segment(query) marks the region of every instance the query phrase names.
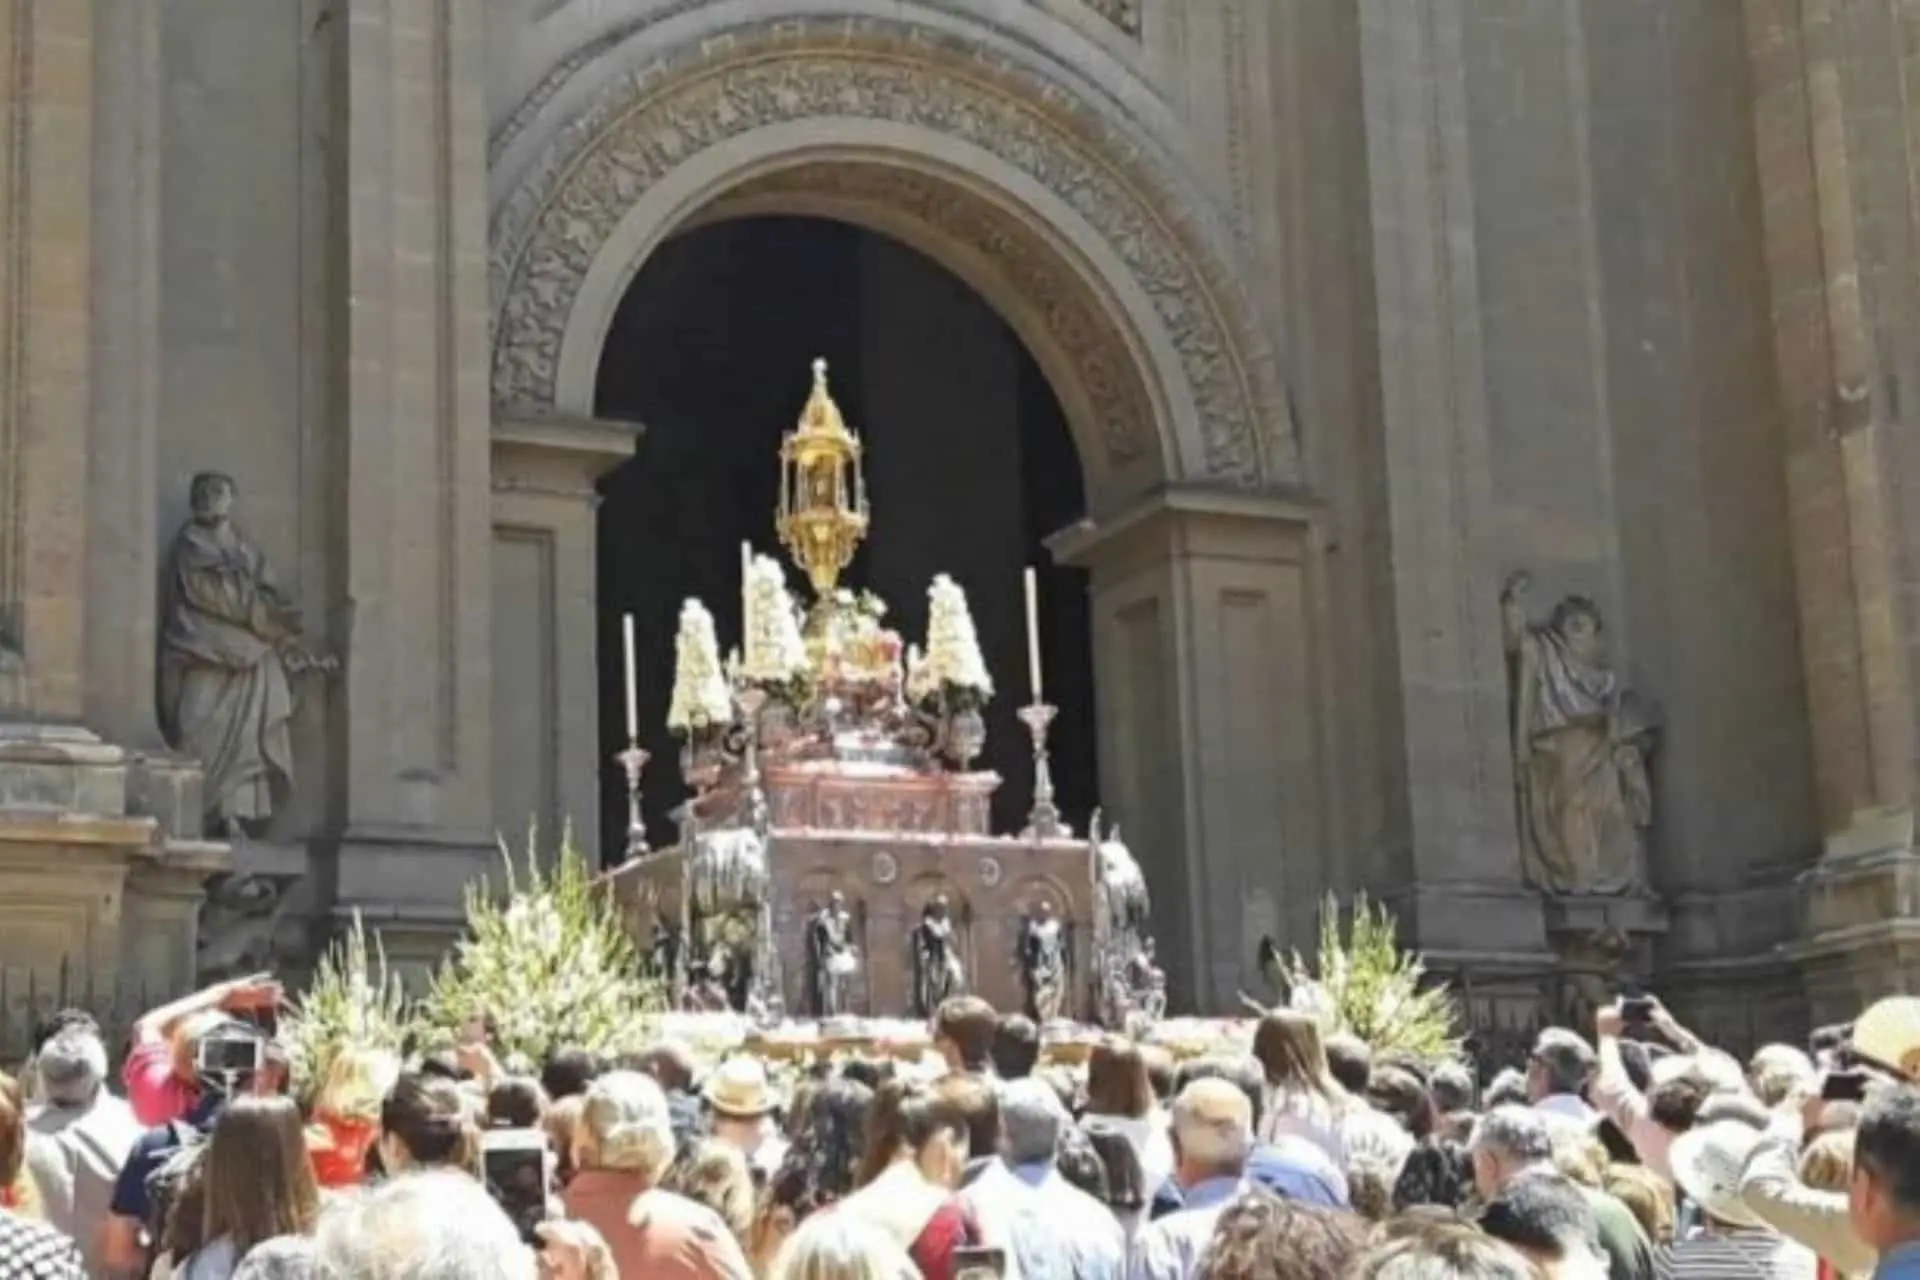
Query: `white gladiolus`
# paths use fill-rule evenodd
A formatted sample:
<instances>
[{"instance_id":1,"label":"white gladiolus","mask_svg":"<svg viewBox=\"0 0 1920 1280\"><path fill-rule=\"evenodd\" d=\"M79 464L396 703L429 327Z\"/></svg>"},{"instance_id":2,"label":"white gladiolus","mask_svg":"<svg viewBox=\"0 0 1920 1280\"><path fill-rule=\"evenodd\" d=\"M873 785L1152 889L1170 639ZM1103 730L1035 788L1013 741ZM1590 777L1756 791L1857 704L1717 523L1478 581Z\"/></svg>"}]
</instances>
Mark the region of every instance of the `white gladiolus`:
<instances>
[{"instance_id":1,"label":"white gladiolus","mask_svg":"<svg viewBox=\"0 0 1920 1280\"><path fill-rule=\"evenodd\" d=\"M982 698L992 697L993 684L985 666L965 593L948 575L939 574L929 587L929 625L924 677L936 688L949 685L977 691Z\"/></svg>"},{"instance_id":2,"label":"white gladiolus","mask_svg":"<svg viewBox=\"0 0 1920 1280\"><path fill-rule=\"evenodd\" d=\"M919 646L913 645L908 648L905 660L904 694L910 702L919 703L932 696L937 690Z\"/></svg>"},{"instance_id":3,"label":"white gladiolus","mask_svg":"<svg viewBox=\"0 0 1920 1280\"><path fill-rule=\"evenodd\" d=\"M688 599L682 607L676 643L675 678L667 721L670 730L683 733L729 722L732 714L730 689L720 661L713 616L697 599Z\"/></svg>"},{"instance_id":4,"label":"white gladiolus","mask_svg":"<svg viewBox=\"0 0 1920 1280\"><path fill-rule=\"evenodd\" d=\"M751 562L747 584L748 624L741 675L754 682L784 682L805 674L809 664L796 609L778 562L767 556L756 556Z\"/></svg>"}]
</instances>

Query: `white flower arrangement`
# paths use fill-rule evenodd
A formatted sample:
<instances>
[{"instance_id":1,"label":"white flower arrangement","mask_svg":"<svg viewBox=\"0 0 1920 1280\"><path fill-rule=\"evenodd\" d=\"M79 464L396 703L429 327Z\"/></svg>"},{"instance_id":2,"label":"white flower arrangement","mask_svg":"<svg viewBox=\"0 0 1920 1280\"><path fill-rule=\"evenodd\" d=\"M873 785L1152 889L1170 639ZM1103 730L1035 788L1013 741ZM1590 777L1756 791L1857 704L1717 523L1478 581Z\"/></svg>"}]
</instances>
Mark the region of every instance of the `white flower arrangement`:
<instances>
[{"instance_id":1,"label":"white flower arrangement","mask_svg":"<svg viewBox=\"0 0 1920 1280\"><path fill-rule=\"evenodd\" d=\"M756 555L750 565L746 587L745 655L741 667L742 678L760 684L786 684L806 677L810 662L800 630L798 611L786 585L784 572L773 558Z\"/></svg>"},{"instance_id":2,"label":"white flower arrangement","mask_svg":"<svg viewBox=\"0 0 1920 1280\"><path fill-rule=\"evenodd\" d=\"M929 588L929 626L923 678L933 689L973 696L984 702L992 697L994 688L980 649L976 631L964 590L945 573L935 577Z\"/></svg>"},{"instance_id":3,"label":"white flower arrangement","mask_svg":"<svg viewBox=\"0 0 1920 1280\"><path fill-rule=\"evenodd\" d=\"M669 730L683 734L730 722L733 713L730 688L721 665L713 616L698 599L688 599L682 607L676 641L675 678L667 721Z\"/></svg>"}]
</instances>

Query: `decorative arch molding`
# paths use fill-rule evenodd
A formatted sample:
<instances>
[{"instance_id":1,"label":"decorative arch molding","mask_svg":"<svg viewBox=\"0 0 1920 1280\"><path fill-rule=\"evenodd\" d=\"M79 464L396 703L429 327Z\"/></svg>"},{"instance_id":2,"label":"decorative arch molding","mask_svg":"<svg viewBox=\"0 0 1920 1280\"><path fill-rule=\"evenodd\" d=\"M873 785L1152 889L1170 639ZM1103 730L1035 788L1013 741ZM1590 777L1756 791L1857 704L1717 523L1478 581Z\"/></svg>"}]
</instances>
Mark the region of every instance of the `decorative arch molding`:
<instances>
[{"instance_id":1,"label":"decorative arch molding","mask_svg":"<svg viewBox=\"0 0 1920 1280\"><path fill-rule=\"evenodd\" d=\"M1091 434L1107 452L1092 470L1136 472L1151 458L1155 480L1203 479L1244 488L1301 485L1300 449L1271 347L1235 272L1235 251L1151 141L1126 119L1023 64L941 30L903 18L802 18L753 24L669 50L607 86L556 136L495 212L490 268L496 306L492 376L495 403L514 408L579 410L581 351L597 353L625 285L653 246L709 204L774 172L825 159L865 162L866 206L877 208L874 167L917 170L973 194L971 234L928 222L931 237L991 253L998 245L1040 267L1023 285L1024 332L1068 406L1098 425L1076 431L1085 450ZM1158 442L1139 440L1134 423L1150 423ZM803 131L820 150L809 156L795 141Z\"/></svg>"}]
</instances>

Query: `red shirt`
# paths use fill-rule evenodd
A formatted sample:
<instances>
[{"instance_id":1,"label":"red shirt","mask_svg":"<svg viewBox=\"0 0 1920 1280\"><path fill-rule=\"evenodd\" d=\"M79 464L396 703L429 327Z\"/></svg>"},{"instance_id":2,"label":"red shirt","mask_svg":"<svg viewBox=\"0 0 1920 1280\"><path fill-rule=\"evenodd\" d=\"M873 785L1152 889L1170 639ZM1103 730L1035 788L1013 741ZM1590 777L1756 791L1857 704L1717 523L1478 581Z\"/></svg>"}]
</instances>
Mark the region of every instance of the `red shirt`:
<instances>
[{"instance_id":1,"label":"red shirt","mask_svg":"<svg viewBox=\"0 0 1920 1280\"><path fill-rule=\"evenodd\" d=\"M161 1126L185 1116L198 1101L198 1089L177 1077L173 1069L173 1046L165 1037L143 1035L135 1044L122 1070L129 1103L138 1122L149 1128Z\"/></svg>"}]
</instances>

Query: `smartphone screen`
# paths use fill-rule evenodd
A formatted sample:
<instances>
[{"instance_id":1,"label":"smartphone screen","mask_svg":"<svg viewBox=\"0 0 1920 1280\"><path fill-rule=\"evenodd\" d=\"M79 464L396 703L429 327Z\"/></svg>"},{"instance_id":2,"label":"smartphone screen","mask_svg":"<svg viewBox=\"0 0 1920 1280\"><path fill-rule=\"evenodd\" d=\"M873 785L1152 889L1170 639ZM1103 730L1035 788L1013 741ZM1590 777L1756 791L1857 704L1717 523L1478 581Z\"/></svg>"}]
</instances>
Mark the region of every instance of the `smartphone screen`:
<instances>
[{"instance_id":1,"label":"smartphone screen","mask_svg":"<svg viewBox=\"0 0 1920 1280\"><path fill-rule=\"evenodd\" d=\"M531 1244L539 1243L535 1230L548 1216L548 1180L549 1156L544 1134L536 1130L496 1130L483 1135L482 1164L485 1184L489 1193L514 1224L522 1239Z\"/></svg>"},{"instance_id":2,"label":"smartphone screen","mask_svg":"<svg viewBox=\"0 0 1920 1280\"><path fill-rule=\"evenodd\" d=\"M953 1251L953 1274L956 1280L1002 1280L1006 1273L1006 1255L1004 1249L981 1247L960 1247Z\"/></svg>"},{"instance_id":3,"label":"smartphone screen","mask_svg":"<svg viewBox=\"0 0 1920 1280\"><path fill-rule=\"evenodd\" d=\"M262 1064L264 1044L260 1039L246 1035L216 1035L203 1038L197 1047L196 1067L200 1075L214 1077L235 1076L257 1072Z\"/></svg>"}]
</instances>

